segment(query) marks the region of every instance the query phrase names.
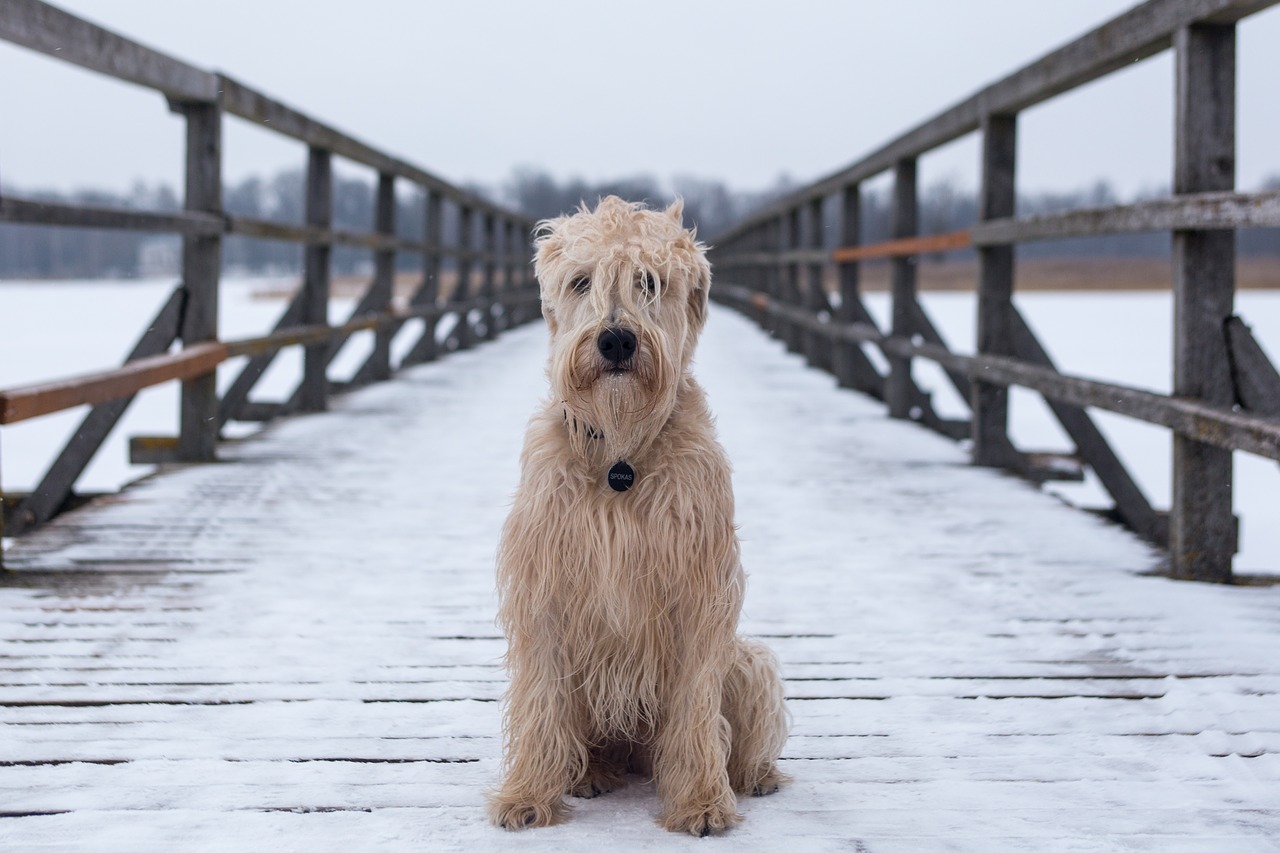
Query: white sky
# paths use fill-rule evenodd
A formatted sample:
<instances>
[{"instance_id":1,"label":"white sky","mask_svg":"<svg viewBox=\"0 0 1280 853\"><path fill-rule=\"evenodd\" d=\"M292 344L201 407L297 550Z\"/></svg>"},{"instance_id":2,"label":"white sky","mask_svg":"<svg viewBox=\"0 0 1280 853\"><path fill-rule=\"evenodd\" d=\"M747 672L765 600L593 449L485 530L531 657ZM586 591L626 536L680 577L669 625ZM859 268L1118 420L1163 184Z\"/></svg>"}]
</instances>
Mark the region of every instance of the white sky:
<instances>
[{"instance_id":1,"label":"white sky","mask_svg":"<svg viewBox=\"0 0 1280 853\"><path fill-rule=\"evenodd\" d=\"M537 2L402 0L218 0L59 0L62 7L203 68L215 68L339 128L455 182L500 183L518 165L542 166L561 178L575 175L596 179L646 174L665 179L681 174L722 179L741 190L765 187L783 173L805 181L834 171L971 93L1128 8L1130 0L901 0L891 3L820 0L761 0L645 0L644 4L556 0ZM180 181L182 127L156 95L0 42L0 188L126 187L136 179ZM1172 155L1171 64L1168 53L1023 114L1020 124L1019 178L1022 189L1072 189L1106 178L1124 194L1168 183ZM1248 190L1280 170L1280 111L1274 108L1280 76L1280 9L1271 9L1240 25L1238 187ZM302 147L233 119L226 136L228 182L303 164ZM976 144L969 138L921 161L925 183L945 176L970 186L976 178Z\"/></svg>"}]
</instances>

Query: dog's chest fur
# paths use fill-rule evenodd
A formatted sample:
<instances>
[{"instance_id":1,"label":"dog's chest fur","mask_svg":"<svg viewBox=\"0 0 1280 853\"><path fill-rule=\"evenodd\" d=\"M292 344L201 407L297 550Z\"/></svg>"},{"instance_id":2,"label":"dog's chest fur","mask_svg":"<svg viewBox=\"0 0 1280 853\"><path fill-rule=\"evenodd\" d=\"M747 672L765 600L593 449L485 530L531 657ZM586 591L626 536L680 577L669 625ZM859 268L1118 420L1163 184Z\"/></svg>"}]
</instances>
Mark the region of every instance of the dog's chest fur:
<instances>
[{"instance_id":1,"label":"dog's chest fur","mask_svg":"<svg viewBox=\"0 0 1280 853\"><path fill-rule=\"evenodd\" d=\"M708 631L732 634L743 581L738 559L729 468L700 398L681 408L642 455L630 461L636 470L636 483L624 493L611 490L605 477L612 460L572 455L562 416L552 405L532 423L525 450L524 477L503 538L503 614L536 612L564 656L563 666L587 696L602 731L629 731L647 722L675 660L672 651Z\"/></svg>"}]
</instances>

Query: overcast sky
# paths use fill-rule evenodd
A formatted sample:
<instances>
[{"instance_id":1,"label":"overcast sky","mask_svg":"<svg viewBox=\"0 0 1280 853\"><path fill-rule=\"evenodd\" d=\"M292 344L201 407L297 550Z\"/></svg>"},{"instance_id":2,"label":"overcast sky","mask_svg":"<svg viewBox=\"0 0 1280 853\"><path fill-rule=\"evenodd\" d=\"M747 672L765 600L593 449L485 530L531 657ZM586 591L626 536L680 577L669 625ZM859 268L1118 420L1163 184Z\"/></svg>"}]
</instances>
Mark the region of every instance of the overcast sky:
<instances>
[{"instance_id":1,"label":"overcast sky","mask_svg":"<svg viewBox=\"0 0 1280 853\"><path fill-rule=\"evenodd\" d=\"M280 100L452 181L500 184L516 166L542 166L559 177L609 178L647 174L666 180L679 174L721 179L742 190L766 187L781 174L807 181L836 170L985 85L1127 9L1130 0L902 0L888 4L866 0L647 0L640 2L448 0L59 0L60 7L198 66L222 71ZM159 96L0 42L0 189L87 186L124 190L135 180L180 182L182 127ZM1023 114L1020 120L1019 181L1023 189L1074 189L1104 178L1125 194L1168 184L1171 167L1172 77L1167 53ZM1240 41L1238 187L1247 190L1280 171L1280 8L1242 23ZM302 147L233 119L226 132L227 181L303 164ZM969 138L921 161L923 181L947 178L971 187L977 179L977 145Z\"/></svg>"}]
</instances>

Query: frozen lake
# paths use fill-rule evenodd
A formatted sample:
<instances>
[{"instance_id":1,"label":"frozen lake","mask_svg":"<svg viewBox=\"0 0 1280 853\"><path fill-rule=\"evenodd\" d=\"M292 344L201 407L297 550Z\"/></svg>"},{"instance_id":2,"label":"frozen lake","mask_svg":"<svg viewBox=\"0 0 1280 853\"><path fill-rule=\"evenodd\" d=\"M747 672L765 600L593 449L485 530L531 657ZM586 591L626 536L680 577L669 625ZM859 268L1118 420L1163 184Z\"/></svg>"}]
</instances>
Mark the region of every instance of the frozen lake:
<instances>
[{"instance_id":1,"label":"frozen lake","mask_svg":"<svg viewBox=\"0 0 1280 853\"><path fill-rule=\"evenodd\" d=\"M171 279L118 282L0 282L0 386L7 387L117 366L173 286ZM1059 367L1064 371L1168 393L1171 383L1171 299L1166 292L1074 293L1035 292L1018 295L1015 299ZM1241 517L1241 550L1234 567L1241 573L1280 573L1280 465L1245 454L1236 454L1236 511ZM175 433L177 386L169 385L143 391L77 486L81 491L111 490L151 470L126 462L129 435ZM0 483L10 491L30 489L83 415L77 410L3 428L0 432ZM1102 411L1095 417L1148 495L1160 508L1168 505L1170 440L1167 431ZM247 278L226 280L221 291L220 322L224 339L267 332L284 306L279 300L254 296L281 281ZM1034 393L1014 389L1011 406L1013 438L1021 447L1034 450L1069 449L1069 442ZM925 293L923 303L952 347L965 353L973 350L973 293ZM1280 292L1244 291L1237 295L1237 309L1274 360L1280 353ZM254 399L280 399L290 391L300 371L300 351L285 351L259 386ZM943 414L961 415L965 408L939 370L928 364L916 364L917 378L932 391ZM1047 487L1071 502L1091 506L1105 503L1096 482L1051 485ZM370 345L367 334L354 339L334 366L333 375L342 377L354 369ZM867 305L882 321L888 316L887 294L870 293ZM352 301L333 300L330 318L344 320ZM220 384L229 384L239 369L233 361L219 371Z\"/></svg>"}]
</instances>

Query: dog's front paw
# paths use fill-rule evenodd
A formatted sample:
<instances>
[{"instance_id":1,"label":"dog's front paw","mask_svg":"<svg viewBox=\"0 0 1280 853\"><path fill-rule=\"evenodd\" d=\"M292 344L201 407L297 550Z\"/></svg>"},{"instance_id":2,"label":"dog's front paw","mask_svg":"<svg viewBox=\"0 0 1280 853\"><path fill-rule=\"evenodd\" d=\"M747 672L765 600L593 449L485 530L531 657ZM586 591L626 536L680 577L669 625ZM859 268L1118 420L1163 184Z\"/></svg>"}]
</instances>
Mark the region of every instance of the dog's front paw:
<instances>
[{"instance_id":1,"label":"dog's front paw","mask_svg":"<svg viewBox=\"0 0 1280 853\"><path fill-rule=\"evenodd\" d=\"M697 837L703 837L722 833L741 822L742 816L736 812L736 803L731 805L725 804L718 804L700 807L691 807L677 810L665 816L661 822L666 829L676 832L686 832Z\"/></svg>"},{"instance_id":2,"label":"dog's front paw","mask_svg":"<svg viewBox=\"0 0 1280 853\"><path fill-rule=\"evenodd\" d=\"M510 800L498 795L491 798L489 805L489 813L493 824L507 830L516 830L549 826L559 822L565 817L567 810L562 802L548 803L534 803Z\"/></svg>"}]
</instances>

